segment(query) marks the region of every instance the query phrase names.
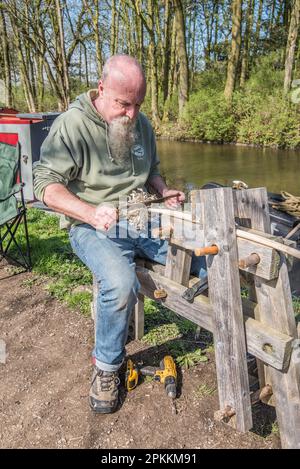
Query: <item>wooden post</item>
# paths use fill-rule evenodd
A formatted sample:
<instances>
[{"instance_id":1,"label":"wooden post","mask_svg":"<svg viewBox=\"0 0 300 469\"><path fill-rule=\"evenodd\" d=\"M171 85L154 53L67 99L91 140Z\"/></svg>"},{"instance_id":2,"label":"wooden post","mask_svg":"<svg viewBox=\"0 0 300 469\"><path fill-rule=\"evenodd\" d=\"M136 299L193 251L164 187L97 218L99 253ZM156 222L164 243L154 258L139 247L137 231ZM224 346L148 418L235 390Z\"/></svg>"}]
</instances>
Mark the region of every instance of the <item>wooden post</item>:
<instances>
[{"instance_id":1,"label":"wooden post","mask_svg":"<svg viewBox=\"0 0 300 469\"><path fill-rule=\"evenodd\" d=\"M283 373L269 366L267 369L268 372L266 376L271 378L271 382L265 384L271 384L276 405L276 410L281 438L281 443L283 448L300 448L300 360L291 360L290 365L286 373ZM268 280L255 276L254 279L260 319L262 322L271 325L279 331L297 339L297 331L293 308L292 299L289 282L287 263L284 255L280 254L281 262L278 279L272 280ZM268 213L268 202L267 191L263 188L244 191L240 194L236 193L236 198L239 204L239 214L243 211L251 220L252 228L257 229L262 229L267 232L270 232L270 221ZM244 208L242 210L240 202Z\"/></svg>"},{"instance_id":2,"label":"wooden post","mask_svg":"<svg viewBox=\"0 0 300 469\"><path fill-rule=\"evenodd\" d=\"M259 230L266 233L270 233L270 218L268 208L267 193L265 188L259 188L257 189L241 190L233 191L234 204L235 210L235 216L239 225L242 226ZM259 384L261 389L267 385L265 384L271 384L271 378L267 378L268 372L263 363L258 359L256 359L257 365ZM249 299L254 302L257 302L256 290L254 282L254 276L248 275L247 279L248 283ZM256 319L260 320L259 309L256 309L255 314Z\"/></svg>"},{"instance_id":3,"label":"wooden post","mask_svg":"<svg viewBox=\"0 0 300 469\"><path fill-rule=\"evenodd\" d=\"M138 299L133 309L133 316L132 314L134 324L133 325L134 335L134 339L136 340L140 340L144 335L144 295L140 293L138 293ZM136 258L135 261L137 267L143 268L145 264L145 260L141 258Z\"/></svg>"},{"instance_id":4,"label":"wooden post","mask_svg":"<svg viewBox=\"0 0 300 469\"><path fill-rule=\"evenodd\" d=\"M166 262L165 272L165 276L185 286L189 286L190 268L191 268L192 252L181 247L174 245L170 243L168 250Z\"/></svg>"},{"instance_id":5,"label":"wooden post","mask_svg":"<svg viewBox=\"0 0 300 469\"><path fill-rule=\"evenodd\" d=\"M140 340L144 335L144 295L143 295L139 293L138 296L138 300L134 308L134 336L135 340Z\"/></svg>"},{"instance_id":6,"label":"wooden post","mask_svg":"<svg viewBox=\"0 0 300 469\"><path fill-rule=\"evenodd\" d=\"M244 328L238 265L238 258L232 190L231 188L219 188L199 191L199 199L195 196L194 200L201 200L205 245L216 245L219 249L219 254L212 256L207 256L207 267L209 287L209 298L214 311L213 318L215 325L214 341L220 406L220 412L224 415L231 416L229 423L240 431L245 432L252 428L252 418L246 355L245 332Z\"/></svg>"}]
</instances>

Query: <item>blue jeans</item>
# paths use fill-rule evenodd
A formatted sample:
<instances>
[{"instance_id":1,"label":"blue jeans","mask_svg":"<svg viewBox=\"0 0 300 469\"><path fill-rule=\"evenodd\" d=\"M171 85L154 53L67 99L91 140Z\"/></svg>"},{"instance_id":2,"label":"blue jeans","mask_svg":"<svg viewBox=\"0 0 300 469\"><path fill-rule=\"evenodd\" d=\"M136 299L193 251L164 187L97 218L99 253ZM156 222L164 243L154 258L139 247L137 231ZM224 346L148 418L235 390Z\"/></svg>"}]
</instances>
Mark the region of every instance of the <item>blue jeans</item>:
<instances>
[{"instance_id":1,"label":"blue jeans","mask_svg":"<svg viewBox=\"0 0 300 469\"><path fill-rule=\"evenodd\" d=\"M118 237L113 237L96 230L88 224L83 224L72 226L69 235L72 248L77 255L96 277L99 284L99 295L97 299L96 337L93 354L97 367L105 371L117 371L123 362L125 352L125 344L127 339L130 316L137 299L137 295L140 287L135 271L135 256L146 258L161 264L165 264L168 245L166 240L150 238L142 234L131 237L124 236L126 227L120 222L118 229ZM199 277L206 274L205 265L205 258L193 256L191 272ZM119 236L122 231L123 236Z\"/></svg>"}]
</instances>

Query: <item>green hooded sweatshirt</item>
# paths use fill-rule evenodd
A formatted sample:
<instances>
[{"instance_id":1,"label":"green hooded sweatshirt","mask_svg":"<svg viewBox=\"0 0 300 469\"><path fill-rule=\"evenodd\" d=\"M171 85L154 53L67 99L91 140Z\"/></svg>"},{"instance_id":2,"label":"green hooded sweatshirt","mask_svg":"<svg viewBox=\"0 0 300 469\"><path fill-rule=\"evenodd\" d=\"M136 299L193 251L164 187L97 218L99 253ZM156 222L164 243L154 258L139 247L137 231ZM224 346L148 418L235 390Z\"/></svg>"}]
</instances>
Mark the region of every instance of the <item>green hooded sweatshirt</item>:
<instances>
[{"instance_id":1,"label":"green hooded sweatshirt","mask_svg":"<svg viewBox=\"0 0 300 469\"><path fill-rule=\"evenodd\" d=\"M106 202L115 203L135 189L143 187L147 181L159 173L158 168L159 160L157 155L154 132L147 118L140 112L137 118L136 127L136 140L131 149L131 161L126 163L117 162L112 158L107 139L108 128L107 124L93 106L92 101L97 95L97 90L92 90L81 95L72 103L67 111L59 116L54 122L47 137L42 145L40 159L34 166L33 174L34 178L34 191L37 199L43 201L44 191L47 186L52 183L61 183L82 200L96 206L101 203ZM80 223L64 216L61 223L61 228L69 228L72 223Z\"/></svg>"}]
</instances>

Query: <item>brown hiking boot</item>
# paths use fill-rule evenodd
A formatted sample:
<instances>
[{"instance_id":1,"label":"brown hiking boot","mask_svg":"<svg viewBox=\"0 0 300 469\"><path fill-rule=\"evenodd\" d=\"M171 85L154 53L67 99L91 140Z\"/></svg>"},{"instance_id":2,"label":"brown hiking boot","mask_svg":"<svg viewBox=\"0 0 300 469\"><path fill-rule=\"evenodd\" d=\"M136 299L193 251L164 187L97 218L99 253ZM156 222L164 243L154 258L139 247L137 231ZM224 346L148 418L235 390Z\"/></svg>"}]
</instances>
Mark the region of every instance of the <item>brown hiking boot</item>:
<instances>
[{"instance_id":1,"label":"brown hiking boot","mask_svg":"<svg viewBox=\"0 0 300 469\"><path fill-rule=\"evenodd\" d=\"M90 389L89 396L89 400L90 406L93 411L97 413L110 413L114 412L117 406L118 402L118 387L120 383L118 376L118 372L110 372L104 371L94 366L92 381L92 385Z\"/></svg>"}]
</instances>

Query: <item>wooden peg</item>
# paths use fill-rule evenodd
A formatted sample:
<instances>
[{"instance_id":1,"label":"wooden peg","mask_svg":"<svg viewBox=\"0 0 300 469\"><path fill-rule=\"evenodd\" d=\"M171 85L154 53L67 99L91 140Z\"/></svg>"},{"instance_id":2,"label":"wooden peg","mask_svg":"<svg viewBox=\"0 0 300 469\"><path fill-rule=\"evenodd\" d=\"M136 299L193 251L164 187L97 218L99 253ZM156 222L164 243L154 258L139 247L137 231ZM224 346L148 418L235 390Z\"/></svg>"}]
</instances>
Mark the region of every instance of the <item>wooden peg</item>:
<instances>
[{"instance_id":1,"label":"wooden peg","mask_svg":"<svg viewBox=\"0 0 300 469\"><path fill-rule=\"evenodd\" d=\"M239 260L239 264L238 264L240 268L244 269L248 267L254 266L260 263L260 256L256 253L251 253L251 254L244 258Z\"/></svg>"},{"instance_id":2,"label":"wooden peg","mask_svg":"<svg viewBox=\"0 0 300 469\"><path fill-rule=\"evenodd\" d=\"M266 404L268 404L269 401L273 394L272 386L268 384L262 388L252 393L251 398L251 404L253 405L261 401L262 402Z\"/></svg>"},{"instance_id":3,"label":"wooden peg","mask_svg":"<svg viewBox=\"0 0 300 469\"><path fill-rule=\"evenodd\" d=\"M268 384L261 389L259 396L260 401L266 404L267 404L273 394L272 386Z\"/></svg>"},{"instance_id":4,"label":"wooden peg","mask_svg":"<svg viewBox=\"0 0 300 469\"><path fill-rule=\"evenodd\" d=\"M157 299L162 299L167 297L167 292L163 289L158 289L154 290L154 298Z\"/></svg>"},{"instance_id":5,"label":"wooden peg","mask_svg":"<svg viewBox=\"0 0 300 469\"><path fill-rule=\"evenodd\" d=\"M219 410L214 413L214 416L215 420L220 421L224 421L222 422L228 423L229 421L236 413L235 411L231 406L227 405L224 410Z\"/></svg>"},{"instance_id":6,"label":"wooden peg","mask_svg":"<svg viewBox=\"0 0 300 469\"><path fill-rule=\"evenodd\" d=\"M210 255L214 255L218 254L219 250L218 246L214 245L210 246L207 246L202 248L198 248L194 250L195 255L198 256Z\"/></svg>"}]
</instances>

